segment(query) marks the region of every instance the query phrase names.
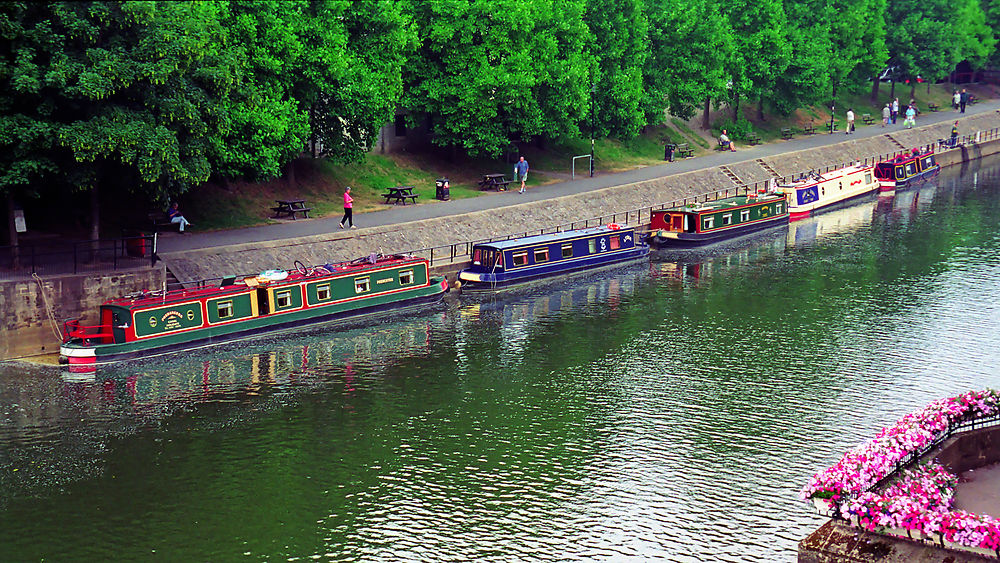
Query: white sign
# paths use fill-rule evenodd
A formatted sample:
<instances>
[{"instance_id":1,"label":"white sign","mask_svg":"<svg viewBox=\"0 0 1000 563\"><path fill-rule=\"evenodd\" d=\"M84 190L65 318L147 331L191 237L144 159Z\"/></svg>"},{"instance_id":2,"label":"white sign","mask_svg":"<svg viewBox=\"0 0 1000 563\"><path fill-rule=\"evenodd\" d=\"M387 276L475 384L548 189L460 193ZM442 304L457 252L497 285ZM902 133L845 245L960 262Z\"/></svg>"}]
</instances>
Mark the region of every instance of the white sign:
<instances>
[{"instance_id":1,"label":"white sign","mask_svg":"<svg viewBox=\"0 0 1000 563\"><path fill-rule=\"evenodd\" d=\"M17 233L22 233L26 232L26 224L23 210L14 210L14 217L15 229Z\"/></svg>"}]
</instances>

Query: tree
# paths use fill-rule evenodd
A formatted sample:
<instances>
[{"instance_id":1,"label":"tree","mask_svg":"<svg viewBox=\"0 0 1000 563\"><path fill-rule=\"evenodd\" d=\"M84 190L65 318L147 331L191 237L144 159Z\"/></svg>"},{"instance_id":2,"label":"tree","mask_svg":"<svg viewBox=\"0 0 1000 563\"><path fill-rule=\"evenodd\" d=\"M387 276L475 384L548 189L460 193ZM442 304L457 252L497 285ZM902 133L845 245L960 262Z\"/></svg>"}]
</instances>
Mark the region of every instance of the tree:
<instances>
[{"instance_id":1,"label":"tree","mask_svg":"<svg viewBox=\"0 0 1000 563\"><path fill-rule=\"evenodd\" d=\"M728 18L736 43L730 68L731 84L730 88L734 111L734 119L738 119L739 100L744 99L764 100L777 80L785 71L790 62L791 50L787 35L788 23L780 0L735 0L721 5L723 12Z\"/></svg>"},{"instance_id":2,"label":"tree","mask_svg":"<svg viewBox=\"0 0 1000 563\"><path fill-rule=\"evenodd\" d=\"M727 20L720 14L716 3L711 0L648 0L646 12L649 23L649 37L650 55L647 59L643 74L646 94L643 104L647 122L657 123L663 120L665 109L683 119L690 119L705 100L720 99L725 95L728 79L727 62L733 50L734 42Z\"/></svg>"},{"instance_id":3,"label":"tree","mask_svg":"<svg viewBox=\"0 0 1000 563\"><path fill-rule=\"evenodd\" d=\"M648 23L640 0L588 0L585 18L591 34L590 56L596 61L596 72L592 71L591 82L596 88L595 92L596 116L594 122L597 137L615 136L625 138L635 137L646 122L642 104L644 98L642 73L649 52Z\"/></svg>"},{"instance_id":4,"label":"tree","mask_svg":"<svg viewBox=\"0 0 1000 563\"><path fill-rule=\"evenodd\" d=\"M579 123L588 115L589 91L589 73L584 47L588 34L583 19L583 0L474 0L450 3L436 2L414 2L411 7L421 43L404 70L404 107L413 123L423 114L429 118L433 144L441 146L452 146L473 154L498 155L513 142L539 137L580 136Z\"/></svg>"}]
</instances>

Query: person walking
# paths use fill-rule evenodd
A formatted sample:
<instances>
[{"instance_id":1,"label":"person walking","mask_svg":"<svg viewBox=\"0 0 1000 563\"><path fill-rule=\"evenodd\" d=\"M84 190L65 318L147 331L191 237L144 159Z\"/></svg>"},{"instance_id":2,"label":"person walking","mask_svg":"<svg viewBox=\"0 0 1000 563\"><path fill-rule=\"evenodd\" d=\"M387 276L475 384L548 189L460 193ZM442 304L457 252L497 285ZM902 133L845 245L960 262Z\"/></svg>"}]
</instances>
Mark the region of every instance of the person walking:
<instances>
[{"instance_id":1,"label":"person walking","mask_svg":"<svg viewBox=\"0 0 1000 563\"><path fill-rule=\"evenodd\" d=\"M882 127L884 128L888 124L891 117L891 112L890 105L887 101L882 111Z\"/></svg>"},{"instance_id":2,"label":"person walking","mask_svg":"<svg viewBox=\"0 0 1000 563\"><path fill-rule=\"evenodd\" d=\"M965 113L966 106L969 99L969 95L964 87L961 91L959 104L960 108L960 113Z\"/></svg>"},{"instance_id":3,"label":"person walking","mask_svg":"<svg viewBox=\"0 0 1000 563\"><path fill-rule=\"evenodd\" d=\"M913 105L907 107L905 114L904 125L909 129L915 126L915 119L916 111Z\"/></svg>"},{"instance_id":4,"label":"person walking","mask_svg":"<svg viewBox=\"0 0 1000 563\"><path fill-rule=\"evenodd\" d=\"M514 172L516 179L520 181L520 186L519 193L523 194L525 191L525 184L529 167L528 163L522 155L514 167Z\"/></svg>"},{"instance_id":5,"label":"person walking","mask_svg":"<svg viewBox=\"0 0 1000 563\"><path fill-rule=\"evenodd\" d=\"M340 223L340 228L343 229L346 221L352 229L355 228L352 215L353 213L353 199L350 194L351 186L346 186L343 198L344 200L344 216Z\"/></svg>"},{"instance_id":6,"label":"person walking","mask_svg":"<svg viewBox=\"0 0 1000 563\"><path fill-rule=\"evenodd\" d=\"M897 119L899 112L899 102L898 97L893 100L891 108L891 120L893 125L897 124Z\"/></svg>"},{"instance_id":7,"label":"person walking","mask_svg":"<svg viewBox=\"0 0 1000 563\"><path fill-rule=\"evenodd\" d=\"M950 142L950 146L953 148L957 146L958 132L958 121L955 121L951 131Z\"/></svg>"},{"instance_id":8,"label":"person walking","mask_svg":"<svg viewBox=\"0 0 1000 563\"><path fill-rule=\"evenodd\" d=\"M855 117L853 110L853 108L849 108L846 114L847 124L845 134L849 135L854 131Z\"/></svg>"},{"instance_id":9,"label":"person walking","mask_svg":"<svg viewBox=\"0 0 1000 563\"><path fill-rule=\"evenodd\" d=\"M953 93L953 110L958 111L960 106L961 100L961 95L957 89Z\"/></svg>"}]
</instances>

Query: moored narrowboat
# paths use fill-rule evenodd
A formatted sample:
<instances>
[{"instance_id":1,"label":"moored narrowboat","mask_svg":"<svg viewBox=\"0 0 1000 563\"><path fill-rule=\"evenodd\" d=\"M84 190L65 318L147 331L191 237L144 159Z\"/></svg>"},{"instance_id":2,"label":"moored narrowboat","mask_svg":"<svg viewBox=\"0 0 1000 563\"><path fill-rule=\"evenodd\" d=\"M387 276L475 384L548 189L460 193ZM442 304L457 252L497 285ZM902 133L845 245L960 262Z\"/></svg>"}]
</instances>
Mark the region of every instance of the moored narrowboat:
<instances>
[{"instance_id":1,"label":"moored narrowboat","mask_svg":"<svg viewBox=\"0 0 1000 563\"><path fill-rule=\"evenodd\" d=\"M787 195L789 211L791 220L807 217L821 209L868 194L876 190L879 185L874 176L872 166L851 165L820 174L814 172L790 182L778 184L777 190Z\"/></svg>"},{"instance_id":2,"label":"moored narrowboat","mask_svg":"<svg viewBox=\"0 0 1000 563\"><path fill-rule=\"evenodd\" d=\"M910 152L897 155L875 165L875 175L882 191L892 191L903 188L936 176L939 172L941 167L935 160L933 149L922 152L915 148Z\"/></svg>"},{"instance_id":3,"label":"moored narrowboat","mask_svg":"<svg viewBox=\"0 0 1000 563\"><path fill-rule=\"evenodd\" d=\"M428 260L402 255L385 256L373 255L348 262L310 267L297 263L294 271L270 270L258 275L225 279L220 286L142 293L108 301L100 306L98 325L84 327L78 319L65 323L60 359L70 365L97 364L150 356L245 339L264 333L284 331L315 324L419 307L441 300L449 285L444 278L430 276Z\"/></svg>"},{"instance_id":4,"label":"moored narrowboat","mask_svg":"<svg viewBox=\"0 0 1000 563\"><path fill-rule=\"evenodd\" d=\"M650 227L652 245L667 248L693 248L729 239L771 227L787 224L789 219L787 200L783 193L762 193L730 197L683 206L652 211Z\"/></svg>"},{"instance_id":5,"label":"moored narrowboat","mask_svg":"<svg viewBox=\"0 0 1000 563\"><path fill-rule=\"evenodd\" d=\"M554 233L477 244L473 246L471 266L461 271L458 278L462 285L462 290L490 290L501 289L527 282L550 278L573 272L588 271L603 267L623 264L647 258L649 254L649 245L640 239L633 226L610 224L593 228L577 229Z\"/></svg>"}]
</instances>

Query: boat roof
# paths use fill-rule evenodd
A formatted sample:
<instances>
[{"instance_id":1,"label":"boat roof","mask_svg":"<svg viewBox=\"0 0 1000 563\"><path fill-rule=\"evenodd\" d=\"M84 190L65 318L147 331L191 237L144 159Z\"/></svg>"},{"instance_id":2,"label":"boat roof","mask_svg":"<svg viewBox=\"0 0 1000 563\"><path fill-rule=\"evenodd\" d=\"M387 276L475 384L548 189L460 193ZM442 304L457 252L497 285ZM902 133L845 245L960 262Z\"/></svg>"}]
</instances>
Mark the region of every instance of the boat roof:
<instances>
[{"instance_id":1,"label":"boat roof","mask_svg":"<svg viewBox=\"0 0 1000 563\"><path fill-rule=\"evenodd\" d=\"M666 208L662 210L653 210L654 213L658 211L689 212L699 212L724 209L781 199L786 196L782 193L768 192L751 197L747 195L733 196L718 199L689 205Z\"/></svg>"},{"instance_id":2,"label":"boat roof","mask_svg":"<svg viewBox=\"0 0 1000 563\"><path fill-rule=\"evenodd\" d=\"M606 225L581 229L573 229L555 233L551 233L515 238L506 240L477 243L475 247L487 247L501 250L524 246L544 244L584 237L589 235L604 234L612 234L624 230L631 230L631 227L624 225L618 225L618 229L614 229Z\"/></svg>"},{"instance_id":3,"label":"boat roof","mask_svg":"<svg viewBox=\"0 0 1000 563\"><path fill-rule=\"evenodd\" d=\"M904 163L908 161L922 158L933 154L933 150L928 150L930 151L916 153L912 152L903 153L882 161L878 164L897 164Z\"/></svg>"},{"instance_id":4,"label":"boat roof","mask_svg":"<svg viewBox=\"0 0 1000 563\"><path fill-rule=\"evenodd\" d=\"M233 283L221 286L211 286L165 291L145 291L119 298L107 300L103 305L131 308L194 300L244 292L251 285L245 280L258 278L259 274L232 277ZM250 287L263 286L278 287L303 281L315 281L353 271L363 271L394 266L406 263L427 261L422 258L404 255L382 255L375 254L353 260L332 264L315 265L307 268L307 276L294 269L287 270L288 274L284 279L254 284ZM279 272L285 270L273 270Z\"/></svg>"},{"instance_id":5,"label":"boat roof","mask_svg":"<svg viewBox=\"0 0 1000 563\"><path fill-rule=\"evenodd\" d=\"M859 165L852 165L832 170L822 173L817 173L813 172L806 176L779 184L779 187L794 188L798 188L816 185L820 183L840 178L849 174L860 172L873 169L869 166L863 166Z\"/></svg>"}]
</instances>

